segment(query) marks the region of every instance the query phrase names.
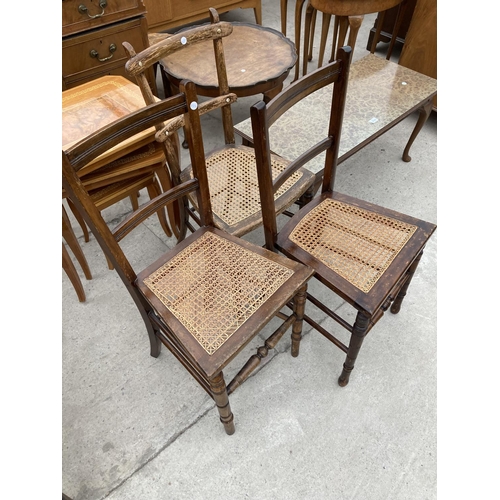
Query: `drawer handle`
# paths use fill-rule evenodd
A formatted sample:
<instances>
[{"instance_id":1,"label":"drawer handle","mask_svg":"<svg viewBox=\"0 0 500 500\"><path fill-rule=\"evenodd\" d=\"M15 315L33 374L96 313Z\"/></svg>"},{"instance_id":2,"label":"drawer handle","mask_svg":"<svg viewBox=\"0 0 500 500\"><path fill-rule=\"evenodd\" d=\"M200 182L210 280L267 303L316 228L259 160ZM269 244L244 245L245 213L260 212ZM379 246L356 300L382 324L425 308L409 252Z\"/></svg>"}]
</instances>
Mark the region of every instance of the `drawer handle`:
<instances>
[{"instance_id":1,"label":"drawer handle","mask_svg":"<svg viewBox=\"0 0 500 500\"><path fill-rule=\"evenodd\" d=\"M113 56L113 54L116 50L116 45L112 43L111 45L110 43L109 50L110 54L108 57L100 58L99 57L99 53L94 49L93 48L90 52L90 56L93 58L97 58L100 62L104 62L111 59Z\"/></svg>"},{"instance_id":2,"label":"drawer handle","mask_svg":"<svg viewBox=\"0 0 500 500\"><path fill-rule=\"evenodd\" d=\"M98 14L94 15L90 15L86 6L82 4L80 5L78 9L80 13L84 14L86 13L89 18L93 19L104 16L105 7L107 6L107 1L105 0L101 0L98 5L102 8L102 12Z\"/></svg>"}]
</instances>

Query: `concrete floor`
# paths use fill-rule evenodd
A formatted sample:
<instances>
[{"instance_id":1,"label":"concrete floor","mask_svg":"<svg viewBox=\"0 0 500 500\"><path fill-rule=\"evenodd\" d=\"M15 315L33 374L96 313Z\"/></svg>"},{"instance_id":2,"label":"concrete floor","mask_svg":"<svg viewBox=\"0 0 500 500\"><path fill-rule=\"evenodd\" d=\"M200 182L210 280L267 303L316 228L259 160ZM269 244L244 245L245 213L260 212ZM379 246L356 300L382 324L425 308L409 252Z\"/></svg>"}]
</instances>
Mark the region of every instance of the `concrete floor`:
<instances>
[{"instance_id":1,"label":"concrete floor","mask_svg":"<svg viewBox=\"0 0 500 500\"><path fill-rule=\"evenodd\" d=\"M343 499L398 500L433 499L437 498L436 425L436 287L437 233L431 238L399 315L387 314L365 340L349 385L341 389L337 382L345 355L306 324L299 358L291 358L287 338L271 353L259 371L230 397L237 432L231 437L225 434L213 402L165 348L157 360L149 356L149 343L141 318L116 273L108 270L105 259L94 237L86 244L76 224L75 229L94 276L90 282L82 277L88 301L80 304L66 275L62 272L62 490L74 500L201 499ZM411 149L412 162L404 163L400 157L417 117L411 116L343 163L338 171L337 190L435 223L437 219L437 117L434 111ZM144 253L153 259L173 245L154 218L124 240L127 253L139 269L144 262ZM263 0L263 24L280 30L279 1ZM131 210L127 200L103 212L106 220L113 227ZM222 141L216 117L205 117L207 148ZM368 15L358 36L355 58L364 55L368 31L374 19ZM235 124L249 116L249 107L258 97L241 99L234 107ZM240 10L221 16L226 20L254 22L253 11ZM228 381L253 351L248 348L226 372ZM336 297L329 302L349 317L349 307ZM293 2L289 2L288 33L293 41ZM247 237L253 241L262 242L259 230ZM262 344L259 337L251 347Z\"/></svg>"}]
</instances>

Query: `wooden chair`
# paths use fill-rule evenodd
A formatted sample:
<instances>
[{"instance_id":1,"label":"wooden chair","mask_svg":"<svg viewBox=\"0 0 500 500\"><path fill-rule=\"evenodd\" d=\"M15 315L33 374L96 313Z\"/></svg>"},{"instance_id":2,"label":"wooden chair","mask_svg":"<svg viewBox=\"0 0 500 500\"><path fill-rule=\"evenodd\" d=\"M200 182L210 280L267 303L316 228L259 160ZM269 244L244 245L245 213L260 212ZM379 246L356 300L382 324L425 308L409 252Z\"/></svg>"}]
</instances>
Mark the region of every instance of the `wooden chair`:
<instances>
[{"instance_id":1,"label":"wooden chair","mask_svg":"<svg viewBox=\"0 0 500 500\"><path fill-rule=\"evenodd\" d=\"M158 357L162 342L215 401L226 433L233 434L234 425L228 397L253 371L288 329L292 326L292 349L298 350L300 341L307 283L313 272L306 266L235 237L215 227L213 221L195 86L192 82L184 82L180 94L139 110L100 130L62 153L63 186L79 210L133 298L144 320L149 337L152 356ZM183 113L193 170L193 176L142 206L111 232L77 173L88 163L104 151L146 128L175 118ZM137 274L118 243L131 231L160 208L189 193L196 193L202 227ZM276 315L284 321L279 328L269 337L227 387L222 371L233 359ZM218 106L237 98L232 94L215 100ZM285 315L279 311L293 302L293 314Z\"/></svg>"},{"instance_id":2,"label":"wooden chair","mask_svg":"<svg viewBox=\"0 0 500 500\"><path fill-rule=\"evenodd\" d=\"M137 210L139 190L146 188L150 196L155 196L160 192L171 187L169 174L166 165L165 155L162 146L155 141L154 137L148 142L140 141L137 147L128 147L123 151L123 155L112 161L104 159L95 163L90 170L83 169L79 172L83 182L101 210L128 198L130 199L132 210ZM88 125L84 123L83 130L87 127L92 130L99 128L100 120L107 124L114 115L109 116L106 106L110 99L107 93L110 89L120 88L117 81L112 84L85 84L79 94L78 88L63 92L63 101L69 108L84 107L89 99L104 103L102 108L96 114L95 121ZM89 241L88 227L63 188L62 196L82 229L85 242ZM161 226L168 237L173 235L164 209L160 209L157 214ZM80 125L72 125L77 120L73 115L69 121L70 131L67 135L81 134ZM123 79L130 86L134 85Z\"/></svg>"},{"instance_id":3,"label":"wooden chair","mask_svg":"<svg viewBox=\"0 0 500 500\"><path fill-rule=\"evenodd\" d=\"M215 226L235 236L241 236L262 225L254 149L235 144L231 106L227 105L222 108L222 117L225 145L207 154L206 159ZM197 27L169 37L136 54L131 45L125 42L124 46L130 57L126 65L129 75L135 77L143 92L147 104L152 103L152 95L147 84L144 72L162 58L189 45L212 39L214 46L214 63L217 67L220 95L228 94L228 82L226 72L222 38L231 34L233 26L227 22L219 22L217 11L210 8L211 24ZM309 189L314 181L314 175L305 168L291 172L276 195L275 207L278 214L285 211ZM199 225L197 199L192 195L188 198L194 209L185 201L180 208L181 215L177 224L171 224L178 227L177 235L180 241L185 235L187 229L194 230L189 220L189 216ZM176 185L192 176L191 165L181 169L178 156L167 146L166 154L172 177L172 184ZM168 124L164 130L157 133L157 138L167 145L173 132L183 126L182 116L179 120ZM273 154L273 175L277 176L286 170L289 162ZM200 114L211 111L210 104L200 106Z\"/></svg>"},{"instance_id":4,"label":"wooden chair","mask_svg":"<svg viewBox=\"0 0 500 500\"><path fill-rule=\"evenodd\" d=\"M351 333L348 347L310 318L304 319L347 354L339 382L342 387L346 385L365 336L390 306L391 313L398 313L427 241L436 229L436 225L333 191L347 84L347 69L350 57L350 47L344 47L338 51L336 61L301 78L266 105L263 100L251 107L251 115L264 217L264 224L267 248L281 251L285 255L314 269L316 278L358 311L353 326L314 297L308 294L309 301ZM300 165L326 150L325 166L321 194L299 210L278 234L272 194L279 184L279 178L273 183L270 172L270 148L268 128L280 115L305 96L331 81L335 82L332 100L329 130L322 135L318 130L318 143L301 156L294 165Z\"/></svg>"}]
</instances>

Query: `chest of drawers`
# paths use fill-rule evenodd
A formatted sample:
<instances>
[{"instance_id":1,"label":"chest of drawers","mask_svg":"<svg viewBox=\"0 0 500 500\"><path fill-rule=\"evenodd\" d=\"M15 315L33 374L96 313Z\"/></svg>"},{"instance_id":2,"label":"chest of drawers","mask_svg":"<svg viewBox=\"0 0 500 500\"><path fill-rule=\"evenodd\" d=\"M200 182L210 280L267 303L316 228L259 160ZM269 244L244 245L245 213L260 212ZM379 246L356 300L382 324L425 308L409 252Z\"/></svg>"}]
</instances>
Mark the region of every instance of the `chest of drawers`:
<instances>
[{"instance_id":1,"label":"chest of drawers","mask_svg":"<svg viewBox=\"0 0 500 500\"><path fill-rule=\"evenodd\" d=\"M62 90L68 89L105 75L119 75L127 77L125 70L125 64L127 56L122 46L123 40L131 43L135 50L139 52L148 46L148 27L145 15L146 10L142 0L62 0ZM147 77L156 95L156 87L152 70Z\"/></svg>"}]
</instances>

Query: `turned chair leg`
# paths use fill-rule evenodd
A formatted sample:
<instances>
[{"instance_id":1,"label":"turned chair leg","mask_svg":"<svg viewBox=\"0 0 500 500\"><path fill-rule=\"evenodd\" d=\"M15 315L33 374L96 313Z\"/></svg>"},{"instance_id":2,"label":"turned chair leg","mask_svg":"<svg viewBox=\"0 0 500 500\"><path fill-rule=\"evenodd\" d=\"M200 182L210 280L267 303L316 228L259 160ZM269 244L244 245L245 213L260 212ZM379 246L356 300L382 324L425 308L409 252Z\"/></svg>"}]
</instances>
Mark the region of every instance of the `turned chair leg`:
<instances>
[{"instance_id":1,"label":"turned chair leg","mask_svg":"<svg viewBox=\"0 0 500 500\"><path fill-rule=\"evenodd\" d=\"M303 319L304 317L305 307L307 292L307 284L297 292L294 298L294 308L295 320L292 327L292 331L291 338L292 342L291 349L291 355L296 358L299 354L300 343L302 338Z\"/></svg>"},{"instance_id":2,"label":"turned chair leg","mask_svg":"<svg viewBox=\"0 0 500 500\"><path fill-rule=\"evenodd\" d=\"M358 312L351 336L347 353L346 359L343 366L343 370L338 380L339 385L343 387L347 385L357 357L368 329L370 318L359 312Z\"/></svg>"},{"instance_id":3,"label":"turned chair leg","mask_svg":"<svg viewBox=\"0 0 500 500\"><path fill-rule=\"evenodd\" d=\"M220 419L224 426L225 431L229 436L235 433L234 418L231 410L226 386L222 372L220 372L208 381L209 383L213 398L218 408Z\"/></svg>"},{"instance_id":4,"label":"turned chair leg","mask_svg":"<svg viewBox=\"0 0 500 500\"><path fill-rule=\"evenodd\" d=\"M423 254L423 250L417 257L410 267L408 271L407 276L408 276L406 280L392 304L390 309L391 313L396 314L400 311L402 303L407 292L409 286Z\"/></svg>"}]
</instances>

